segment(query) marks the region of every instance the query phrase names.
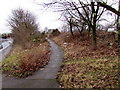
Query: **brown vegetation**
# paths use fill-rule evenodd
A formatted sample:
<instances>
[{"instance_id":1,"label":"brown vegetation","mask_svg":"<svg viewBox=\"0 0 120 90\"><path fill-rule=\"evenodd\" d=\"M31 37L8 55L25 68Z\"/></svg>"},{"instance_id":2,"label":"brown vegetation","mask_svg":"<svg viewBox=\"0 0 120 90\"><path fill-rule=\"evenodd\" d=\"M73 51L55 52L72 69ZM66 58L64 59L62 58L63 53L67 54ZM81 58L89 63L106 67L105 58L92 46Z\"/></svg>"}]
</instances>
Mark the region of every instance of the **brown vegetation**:
<instances>
[{"instance_id":1,"label":"brown vegetation","mask_svg":"<svg viewBox=\"0 0 120 90\"><path fill-rule=\"evenodd\" d=\"M39 69L44 67L48 62L49 58L49 46L47 42L45 42L46 33L40 33L38 30L38 24L36 22L35 16L31 13L28 11L24 10L20 8L17 9L13 11L11 16L10 16L8 21L10 26L12 30L12 34L14 37L14 41L13 50L10 56L4 60L3 59L1 70L4 72L10 73L8 74L11 75L18 77L26 77L33 74L33 72L34 72Z\"/></svg>"},{"instance_id":2,"label":"brown vegetation","mask_svg":"<svg viewBox=\"0 0 120 90\"><path fill-rule=\"evenodd\" d=\"M38 24L36 23L36 19L34 15L35 14L33 14L29 11L19 8L17 9L16 9L12 11L12 15L9 17L8 21L10 28L11 26L12 33L14 37L14 42L22 46L22 48L27 48L27 47L26 43L31 42L32 42L32 41L37 35L39 33L38 28Z\"/></svg>"},{"instance_id":3,"label":"brown vegetation","mask_svg":"<svg viewBox=\"0 0 120 90\"><path fill-rule=\"evenodd\" d=\"M93 50L92 47L91 39L89 38L87 38L87 34L85 33L84 33L80 36L77 32L73 38L69 33L64 33L58 36L59 37L54 37L53 40L63 48L64 52L64 60L59 73L58 74L58 82L61 84L62 88L116 88L119 86L118 83L118 50L116 42L114 41L113 34L109 32L108 32L100 31L102 32L97 32L97 41L98 45L96 50Z\"/></svg>"},{"instance_id":4,"label":"brown vegetation","mask_svg":"<svg viewBox=\"0 0 120 90\"><path fill-rule=\"evenodd\" d=\"M37 71L38 69L42 68L48 63L50 54L49 50L49 46L47 42L43 43L38 44L40 45L34 46L32 47L34 48L24 50L24 49L21 48L21 46L16 45L13 50L11 54L8 58L3 61L2 66L2 70L4 74L6 72L9 73L9 75L11 75L22 78L25 77L26 77L33 74L33 72Z\"/></svg>"},{"instance_id":5,"label":"brown vegetation","mask_svg":"<svg viewBox=\"0 0 120 90\"><path fill-rule=\"evenodd\" d=\"M113 57L119 55L117 54L118 50L117 45L114 41L114 39L112 33L108 32L110 33L105 32L107 33L103 32L98 32L97 38L98 42L97 50L93 50L91 40L92 39L88 38L86 33L84 33L80 36L77 32L76 34L73 38L69 33L64 33L57 37L53 38L53 40L59 44L63 48L65 52L68 51L67 53L72 57L74 57L74 59L78 59L79 57L79 59L83 57L84 57L88 58L86 57L102 58Z\"/></svg>"}]
</instances>

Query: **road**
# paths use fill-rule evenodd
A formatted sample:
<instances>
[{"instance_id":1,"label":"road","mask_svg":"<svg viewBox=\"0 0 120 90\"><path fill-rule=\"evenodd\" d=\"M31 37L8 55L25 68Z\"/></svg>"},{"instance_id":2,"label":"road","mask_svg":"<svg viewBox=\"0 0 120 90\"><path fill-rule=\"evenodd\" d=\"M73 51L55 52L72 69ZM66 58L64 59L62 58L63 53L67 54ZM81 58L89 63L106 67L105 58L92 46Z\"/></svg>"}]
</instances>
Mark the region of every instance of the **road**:
<instances>
[{"instance_id":1,"label":"road","mask_svg":"<svg viewBox=\"0 0 120 90\"><path fill-rule=\"evenodd\" d=\"M1 40L3 41L2 46L3 44L3 48L1 49L0 50L0 61L4 60L9 53L12 47L13 39L4 39L6 40ZM0 90L2 87L2 74L0 72ZM0 62L0 64L1 64L1 63Z\"/></svg>"},{"instance_id":2,"label":"road","mask_svg":"<svg viewBox=\"0 0 120 90\"><path fill-rule=\"evenodd\" d=\"M13 39L5 39L7 40L2 43L3 47L4 48L0 49L0 61L4 60L6 56L7 56L11 49L13 41Z\"/></svg>"}]
</instances>

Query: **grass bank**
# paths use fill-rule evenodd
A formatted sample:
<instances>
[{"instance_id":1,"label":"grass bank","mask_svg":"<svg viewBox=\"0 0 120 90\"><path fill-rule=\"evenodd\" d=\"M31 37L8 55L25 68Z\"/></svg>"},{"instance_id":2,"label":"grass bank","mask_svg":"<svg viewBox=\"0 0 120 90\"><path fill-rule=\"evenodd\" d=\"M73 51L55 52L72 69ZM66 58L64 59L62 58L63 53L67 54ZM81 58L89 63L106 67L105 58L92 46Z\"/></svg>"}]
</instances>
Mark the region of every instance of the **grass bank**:
<instances>
[{"instance_id":1,"label":"grass bank","mask_svg":"<svg viewBox=\"0 0 120 90\"><path fill-rule=\"evenodd\" d=\"M63 63L61 67L61 70L59 71L57 80L63 89L64 88L118 88L120 85L118 81L119 81L118 66L118 49L116 43L115 44L112 36L111 33L102 32L98 32L97 35L97 50L93 50L92 47L91 39L90 39L86 37L86 33L84 33L80 36L77 32L73 38L69 33L63 33L60 35L56 37L52 38L57 44L61 46L64 51L64 58ZM109 44L112 43L112 45Z\"/></svg>"},{"instance_id":2,"label":"grass bank","mask_svg":"<svg viewBox=\"0 0 120 90\"><path fill-rule=\"evenodd\" d=\"M14 76L22 78L26 77L33 74L36 71L41 68L42 68L48 63L50 54L49 48L49 44L46 42L44 43L37 44L37 46L34 46L30 49L22 49L21 46L17 45L14 46L12 51L9 57L8 57L4 60L2 62L1 70L3 73L7 73L10 76Z\"/></svg>"}]
</instances>

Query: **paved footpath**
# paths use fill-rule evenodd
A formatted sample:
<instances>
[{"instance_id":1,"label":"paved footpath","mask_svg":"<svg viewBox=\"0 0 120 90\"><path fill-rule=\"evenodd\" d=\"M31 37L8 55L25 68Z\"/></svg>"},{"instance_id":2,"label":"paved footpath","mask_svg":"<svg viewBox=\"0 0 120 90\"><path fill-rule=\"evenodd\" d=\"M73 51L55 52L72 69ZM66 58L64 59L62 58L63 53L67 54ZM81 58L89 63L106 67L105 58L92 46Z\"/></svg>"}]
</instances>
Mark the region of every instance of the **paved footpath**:
<instances>
[{"instance_id":1,"label":"paved footpath","mask_svg":"<svg viewBox=\"0 0 120 90\"><path fill-rule=\"evenodd\" d=\"M5 77L3 74L2 87L5 88L58 88L59 86L56 80L57 73L60 68L63 56L63 53L60 47L52 41L46 38L50 44L51 46L51 53L50 60L48 64L42 71L42 69L38 71L36 71L33 75L23 79L21 79L13 77Z\"/></svg>"}]
</instances>

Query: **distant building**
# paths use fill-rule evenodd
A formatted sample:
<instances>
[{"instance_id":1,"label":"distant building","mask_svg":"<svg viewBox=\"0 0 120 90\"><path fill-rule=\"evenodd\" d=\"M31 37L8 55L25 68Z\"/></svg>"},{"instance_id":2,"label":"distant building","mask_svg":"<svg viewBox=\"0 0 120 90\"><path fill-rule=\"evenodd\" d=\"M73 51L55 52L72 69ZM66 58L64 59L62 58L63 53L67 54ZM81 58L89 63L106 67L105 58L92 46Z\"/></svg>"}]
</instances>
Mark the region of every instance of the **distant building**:
<instances>
[{"instance_id":1,"label":"distant building","mask_svg":"<svg viewBox=\"0 0 120 90\"><path fill-rule=\"evenodd\" d=\"M51 34L54 29L48 29L48 33Z\"/></svg>"}]
</instances>

